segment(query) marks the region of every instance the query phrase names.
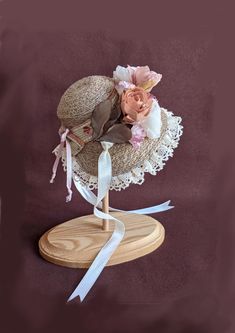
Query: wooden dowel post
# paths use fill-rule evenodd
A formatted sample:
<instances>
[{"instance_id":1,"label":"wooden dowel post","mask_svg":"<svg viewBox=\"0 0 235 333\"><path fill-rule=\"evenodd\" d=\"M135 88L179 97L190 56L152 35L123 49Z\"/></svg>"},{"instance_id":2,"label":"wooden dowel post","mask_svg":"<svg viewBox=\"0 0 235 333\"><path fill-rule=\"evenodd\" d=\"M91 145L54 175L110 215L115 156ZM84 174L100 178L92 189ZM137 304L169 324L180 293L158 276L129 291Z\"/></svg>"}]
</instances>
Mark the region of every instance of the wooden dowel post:
<instances>
[{"instance_id":1,"label":"wooden dowel post","mask_svg":"<svg viewBox=\"0 0 235 333\"><path fill-rule=\"evenodd\" d=\"M107 192L107 193L102 201L102 211L105 213L109 213L109 192ZM102 229L106 231L110 230L109 229L109 220L107 219L103 219Z\"/></svg>"}]
</instances>

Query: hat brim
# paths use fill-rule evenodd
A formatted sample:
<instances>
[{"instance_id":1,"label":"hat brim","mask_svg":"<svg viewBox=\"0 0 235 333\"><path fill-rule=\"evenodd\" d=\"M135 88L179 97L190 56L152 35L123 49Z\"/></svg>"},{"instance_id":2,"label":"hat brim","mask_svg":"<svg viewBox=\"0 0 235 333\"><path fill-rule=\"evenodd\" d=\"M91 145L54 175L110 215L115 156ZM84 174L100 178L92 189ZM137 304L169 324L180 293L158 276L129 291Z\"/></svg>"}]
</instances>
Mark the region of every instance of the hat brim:
<instances>
[{"instance_id":1,"label":"hat brim","mask_svg":"<svg viewBox=\"0 0 235 333\"><path fill-rule=\"evenodd\" d=\"M138 184L142 184L144 181L144 174L147 172L154 175L164 167L166 161L173 156L173 150L177 147L183 128L181 124L181 117L175 116L170 112L163 108L161 108L161 116L162 124L160 137L157 139L150 139L146 138L139 149L135 150L130 143L118 144L114 144L109 151L112 161L112 179L110 187L110 190L114 190L119 191L128 187L131 183ZM71 145L73 158L73 171L74 175L79 182L90 189L97 189L98 181L98 158L102 151L101 143L97 142L88 142L78 154L76 151L76 144L72 143ZM63 169L66 170L66 153L64 149L62 156Z\"/></svg>"}]
</instances>

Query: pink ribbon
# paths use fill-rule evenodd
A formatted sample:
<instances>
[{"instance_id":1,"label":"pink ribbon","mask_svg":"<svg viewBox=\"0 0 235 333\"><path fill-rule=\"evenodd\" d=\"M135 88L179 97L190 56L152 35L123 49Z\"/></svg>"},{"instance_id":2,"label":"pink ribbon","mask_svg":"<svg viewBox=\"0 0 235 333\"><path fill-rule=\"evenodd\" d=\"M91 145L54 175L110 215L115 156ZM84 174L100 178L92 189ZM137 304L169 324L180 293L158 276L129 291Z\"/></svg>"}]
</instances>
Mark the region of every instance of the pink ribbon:
<instances>
[{"instance_id":1,"label":"pink ribbon","mask_svg":"<svg viewBox=\"0 0 235 333\"><path fill-rule=\"evenodd\" d=\"M55 161L53 165L52 172L52 176L49 183L53 183L56 176L58 165L60 160L62 156L62 153L66 142L66 186L68 191L68 195L66 197L66 202L72 201L71 200L72 196L72 192L71 188L72 184L72 158L71 147L69 141L66 139L69 132L69 129L65 129L65 131L64 132L60 134L61 138L60 144L57 153Z\"/></svg>"}]
</instances>

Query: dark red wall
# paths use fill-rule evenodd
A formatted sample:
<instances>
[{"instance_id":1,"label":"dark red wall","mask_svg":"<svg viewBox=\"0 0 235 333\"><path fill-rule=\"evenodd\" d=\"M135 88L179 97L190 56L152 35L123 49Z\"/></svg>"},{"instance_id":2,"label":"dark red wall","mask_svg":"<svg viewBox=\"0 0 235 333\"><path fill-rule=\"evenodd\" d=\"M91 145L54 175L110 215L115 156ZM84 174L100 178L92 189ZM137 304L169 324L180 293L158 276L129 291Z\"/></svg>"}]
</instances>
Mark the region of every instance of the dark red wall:
<instances>
[{"instance_id":1,"label":"dark red wall","mask_svg":"<svg viewBox=\"0 0 235 333\"><path fill-rule=\"evenodd\" d=\"M234 88L234 77L231 72L234 56L231 49L232 39L230 21L232 8L228 8L221 2L206 1L202 2L162 1L108 1L24 1L6 1L1 4L2 11L0 77L0 150L1 156L0 171L2 206L2 216L0 228L1 244L1 320L2 332L89 332L231 333L235 331L234 312L234 184L233 180L234 160L231 134L234 130L234 116L230 118L230 109L234 114L234 106L223 93L229 93ZM51 152L58 142L56 108L61 95L70 84L85 76L96 74L112 76L112 72L118 64L145 65L163 74L163 80L153 91L161 105L183 118L184 134L174 156L156 177L148 176L142 186L133 186L120 193L111 192L111 204L122 209L146 207L171 199L176 209L153 216L162 222L166 230L166 240L159 250L138 260L105 269L97 282L83 303L64 304L66 299L83 275L85 271L58 267L43 260L38 253L37 242L41 234L54 225L74 217L90 213L92 208L76 193L71 203L66 204L65 176L60 167L55 185L49 184L53 159Z\"/></svg>"}]
</instances>

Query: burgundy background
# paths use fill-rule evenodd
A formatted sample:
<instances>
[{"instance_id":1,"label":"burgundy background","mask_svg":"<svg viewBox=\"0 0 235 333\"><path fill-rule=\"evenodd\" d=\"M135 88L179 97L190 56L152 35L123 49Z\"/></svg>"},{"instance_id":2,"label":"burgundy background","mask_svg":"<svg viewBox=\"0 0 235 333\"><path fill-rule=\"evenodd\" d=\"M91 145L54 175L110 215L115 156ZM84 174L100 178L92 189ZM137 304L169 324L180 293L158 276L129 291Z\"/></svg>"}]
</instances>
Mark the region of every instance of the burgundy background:
<instances>
[{"instance_id":1,"label":"burgundy background","mask_svg":"<svg viewBox=\"0 0 235 333\"><path fill-rule=\"evenodd\" d=\"M148 1L143 4L132 1L109 2L105 1L80 3L76 1L25 1L6 1L1 4L2 16L1 26L0 95L0 129L2 218L0 227L1 247L1 322L2 332L61 332L75 330L81 332L116 332L229 333L235 331L234 310L234 184L233 180L234 160L231 136L234 120L230 114L234 107L227 95L234 87L232 69L233 51L231 47L233 26L231 25L232 7L221 7L223 2L174 2ZM171 198L175 206L174 210L156 215L166 228L166 239L163 245L155 252L138 260L105 269L90 293L82 304L76 300L66 305L66 299L83 275L85 271L60 267L46 262L38 254L37 242L42 233L52 226L74 217L90 213L92 208L75 193L71 203L65 204L65 176L60 168L55 185L49 185L53 157L51 151L58 142L56 108L61 95L68 86L76 80L91 74L111 75L117 64L147 65L164 75L162 81L154 90L160 104L183 118L184 134L174 156L157 177L147 176L144 185L131 187L120 193L111 192L111 204L124 209L150 206Z\"/></svg>"}]
</instances>

